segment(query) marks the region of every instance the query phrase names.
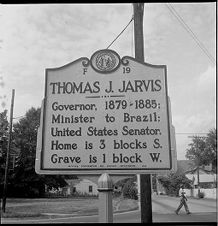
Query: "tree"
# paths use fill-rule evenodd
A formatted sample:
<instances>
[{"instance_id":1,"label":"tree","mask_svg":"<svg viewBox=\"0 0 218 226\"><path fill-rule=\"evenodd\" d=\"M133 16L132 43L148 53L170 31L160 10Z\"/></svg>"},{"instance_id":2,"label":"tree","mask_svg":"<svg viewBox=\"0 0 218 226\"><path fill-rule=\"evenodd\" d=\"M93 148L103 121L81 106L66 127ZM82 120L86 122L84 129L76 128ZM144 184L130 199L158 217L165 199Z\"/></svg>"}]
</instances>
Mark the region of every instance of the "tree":
<instances>
[{"instance_id":1,"label":"tree","mask_svg":"<svg viewBox=\"0 0 218 226\"><path fill-rule=\"evenodd\" d=\"M162 184L166 191L166 194L169 195L174 195L178 196L179 194L179 190L181 186L184 186L186 188L191 188L191 185L190 185L192 181L187 178L184 174L172 173L169 174L165 176L160 176L158 177L158 181Z\"/></svg>"},{"instance_id":2,"label":"tree","mask_svg":"<svg viewBox=\"0 0 218 226\"><path fill-rule=\"evenodd\" d=\"M5 168L6 159L7 151L8 135L8 131L9 123L7 119L7 110L4 110L4 111L0 113L0 178L1 190L3 185L4 180Z\"/></svg>"},{"instance_id":3,"label":"tree","mask_svg":"<svg viewBox=\"0 0 218 226\"><path fill-rule=\"evenodd\" d=\"M186 158L193 161L194 165L195 165L197 170L198 184L198 197L200 194L200 187L199 185L200 181L199 170L203 165L207 165L211 163L212 163L213 168L216 172L216 144L216 131L217 130L213 129L211 130L210 130L206 137L194 136L193 135L192 141L193 142L188 145L189 147L186 153Z\"/></svg>"},{"instance_id":4,"label":"tree","mask_svg":"<svg viewBox=\"0 0 218 226\"><path fill-rule=\"evenodd\" d=\"M123 195L124 198L128 198L137 200L138 198L138 191L136 187L136 176L133 176L135 177L129 179L129 178L123 181L123 182L125 181L124 185L123 183L123 187L122 191Z\"/></svg>"},{"instance_id":5,"label":"tree","mask_svg":"<svg viewBox=\"0 0 218 226\"><path fill-rule=\"evenodd\" d=\"M212 165L212 171L215 173L217 173L217 132L215 128L208 131L210 132L207 134L206 141L206 149L205 158L207 158L208 163L211 163Z\"/></svg>"},{"instance_id":6,"label":"tree","mask_svg":"<svg viewBox=\"0 0 218 226\"><path fill-rule=\"evenodd\" d=\"M200 179L199 172L200 166L209 164L208 163L208 161L205 155L206 146L205 137L195 136L193 136L192 141L193 142L188 145L189 146L189 150L188 148L185 157L193 161L194 165L196 166L197 172L198 190L198 196L200 199Z\"/></svg>"},{"instance_id":7,"label":"tree","mask_svg":"<svg viewBox=\"0 0 218 226\"><path fill-rule=\"evenodd\" d=\"M13 183L14 187L11 191L13 191L13 195L20 196L24 196L33 197L37 196L42 197L45 192L45 184L49 188L53 187L56 188L66 186L66 183L63 176L49 175L39 175L35 173L35 160L37 137L37 132L40 122L40 108L34 109L36 108L32 108L27 111L25 116L16 123L14 125L13 137L14 139L13 141L16 147L20 150L19 159L17 165L14 172L13 179Z\"/></svg>"},{"instance_id":8,"label":"tree","mask_svg":"<svg viewBox=\"0 0 218 226\"><path fill-rule=\"evenodd\" d=\"M206 149L206 141L205 143L206 137L194 136L193 135L192 141L193 142L188 145L189 147L186 151L186 158L193 161L197 167L208 164L208 158L207 158L205 153Z\"/></svg>"},{"instance_id":9,"label":"tree","mask_svg":"<svg viewBox=\"0 0 218 226\"><path fill-rule=\"evenodd\" d=\"M216 139L217 134L216 129L211 129L208 133L206 137L194 136L193 135L192 143L189 144L189 148L186 151L186 157L194 162L196 166L208 165L208 164L212 163L213 169L214 171L216 167L217 153L217 149L216 151L217 145L217 137Z\"/></svg>"},{"instance_id":10,"label":"tree","mask_svg":"<svg viewBox=\"0 0 218 226\"><path fill-rule=\"evenodd\" d=\"M0 161L4 160L5 156L6 158L7 147L8 131L9 123L7 119L7 110L6 110L0 113ZM2 164L1 165L2 167Z\"/></svg>"},{"instance_id":11,"label":"tree","mask_svg":"<svg viewBox=\"0 0 218 226\"><path fill-rule=\"evenodd\" d=\"M125 178L116 182L115 185L115 187L119 187L122 188L120 192L119 193L121 192L123 197L125 198L136 199L137 201L138 197L138 192L136 184L137 177L135 176L129 178Z\"/></svg>"}]
</instances>

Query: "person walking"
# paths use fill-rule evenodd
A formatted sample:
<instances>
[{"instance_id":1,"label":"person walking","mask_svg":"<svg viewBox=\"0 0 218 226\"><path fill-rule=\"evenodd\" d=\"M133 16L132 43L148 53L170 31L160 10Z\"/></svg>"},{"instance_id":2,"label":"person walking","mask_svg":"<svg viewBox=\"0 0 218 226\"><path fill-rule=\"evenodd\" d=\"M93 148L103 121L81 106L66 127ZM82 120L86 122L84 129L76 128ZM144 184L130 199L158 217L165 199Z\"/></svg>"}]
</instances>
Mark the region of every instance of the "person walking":
<instances>
[{"instance_id":1,"label":"person walking","mask_svg":"<svg viewBox=\"0 0 218 226\"><path fill-rule=\"evenodd\" d=\"M185 210L187 214L191 214L191 212L189 210L188 206L186 202L188 201L186 195L185 191L184 190L182 186L182 188L180 198L180 203L178 207L175 212L178 216L178 214L179 212L183 205L184 205Z\"/></svg>"}]
</instances>

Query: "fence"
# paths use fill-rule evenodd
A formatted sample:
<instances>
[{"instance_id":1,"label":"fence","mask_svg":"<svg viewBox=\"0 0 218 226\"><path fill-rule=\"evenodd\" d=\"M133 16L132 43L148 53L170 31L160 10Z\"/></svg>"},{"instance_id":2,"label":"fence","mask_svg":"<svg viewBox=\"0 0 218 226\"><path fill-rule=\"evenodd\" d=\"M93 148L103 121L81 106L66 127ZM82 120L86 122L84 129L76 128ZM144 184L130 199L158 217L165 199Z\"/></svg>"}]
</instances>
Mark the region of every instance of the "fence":
<instances>
[{"instance_id":1,"label":"fence","mask_svg":"<svg viewBox=\"0 0 218 226\"><path fill-rule=\"evenodd\" d=\"M200 192L204 193L204 198L209 198L216 199L216 188L210 189L206 189L200 188ZM186 193L187 196L196 197L198 197L198 189L184 189Z\"/></svg>"}]
</instances>

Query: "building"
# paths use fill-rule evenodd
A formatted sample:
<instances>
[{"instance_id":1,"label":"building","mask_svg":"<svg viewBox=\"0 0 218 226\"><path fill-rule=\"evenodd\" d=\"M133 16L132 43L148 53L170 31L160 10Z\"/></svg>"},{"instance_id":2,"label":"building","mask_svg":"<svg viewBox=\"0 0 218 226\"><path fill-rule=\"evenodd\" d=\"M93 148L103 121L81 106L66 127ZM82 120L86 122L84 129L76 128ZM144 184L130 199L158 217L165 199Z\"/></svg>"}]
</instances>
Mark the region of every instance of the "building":
<instances>
[{"instance_id":1,"label":"building","mask_svg":"<svg viewBox=\"0 0 218 226\"><path fill-rule=\"evenodd\" d=\"M177 164L178 166L177 173L184 173L187 178L191 180L192 180L192 189L185 189L186 191L187 196L198 197L198 192L203 193L205 198L209 198L216 199L217 179L216 174L212 172L212 164L208 165L200 166L198 171L197 167L195 166L191 160L178 160ZM198 180L199 177L199 182Z\"/></svg>"},{"instance_id":2,"label":"building","mask_svg":"<svg viewBox=\"0 0 218 226\"><path fill-rule=\"evenodd\" d=\"M97 184L90 180L86 179L69 179L71 180L66 180L66 181L68 184L69 185L62 189L66 190L64 191L65 195L79 195L84 196L82 195L93 196L97 196L98 194L98 188Z\"/></svg>"},{"instance_id":3,"label":"building","mask_svg":"<svg viewBox=\"0 0 218 226\"><path fill-rule=\"evenodd\" d=\"M211 165L200 166L199 169L199 184L198 181L198 172L197 168L193 163L191 160L178 160L177 163L177 173L181 174L185 174L185 176L189 179L193 181L193 184L194 188L198 188L198 183L201 189L202 188L212 188L216 187L216 174L212 172L212 165L210 164Z\"/></svg>"},{"instance_id":4,"label":"building","mask_svg":"<svg viewBox=\"0 0 218 226\"><path fill-rule=\"evenodd\" d=\"M198 197L198 193L199 191L203 193L204 193L204 197L216 199L217 178L215 173L212 172L212 164L199 167L199 184L198 181L198 172L197 168L191 160L177 160L177 169L176 174L180 175L184 175L189 179L192 181L192 189L185 189L186 191L187 196ZM157 180L157 191L159 195L161 193L165 194L164 190L165 190Z\"/></svg>"},{"instance_id":5,"label":"building","mask_svg":"<svg viewBox=\"0 0 218 226\"><path fill-rule=\"evenodd\" d=\"M198 183L201 189L202 188L215 188L216 186L216 174L215 174L210 171L205 170L203 169L199 169L199 184L198 181L197 169L195 168L194 170L190 171L185 174L187 178L193 181L193 184L194 188L198 188Z\"/></svg>"}]
</instances>

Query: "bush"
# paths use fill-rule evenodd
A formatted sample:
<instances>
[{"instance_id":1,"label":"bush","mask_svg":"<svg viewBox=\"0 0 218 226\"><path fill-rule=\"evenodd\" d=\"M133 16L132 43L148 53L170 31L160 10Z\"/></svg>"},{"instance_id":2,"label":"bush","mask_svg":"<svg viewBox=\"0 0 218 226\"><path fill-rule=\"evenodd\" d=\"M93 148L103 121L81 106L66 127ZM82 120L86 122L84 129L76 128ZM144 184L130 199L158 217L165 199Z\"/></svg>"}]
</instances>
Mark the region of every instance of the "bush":
<instances>
[{"instance_id":1,"label":"bush","mask_svg":"<svg viewBox=\"0 0 218 226\"><path fill-rule=\"evenodd\" d=\"M123 196L124 198L128 198L137 200L138 198L138 192L136 188L134 183L132 183L134 182L130 180L124 185L123 190Z\"/></svg>"},{"instance_id":2,"label":"bush","mask_svg":"<svg viewBox=\"0 0 218 226\"><path fill-rule=\"evenodd\" d=\"M169 173L171 174L169 174L165 176L160 176L158 177L158 181L161 183L165 190L167 195L178 196L179 196L179 190L182 184L185 188L190 188L190 184L191 180L190 180L183 174Z\"/></svg>"},{"instance_id":3,"label":"bush","mask_svg":"<svg viewBox=\"0 0 218 226\"><path fill-rule=\"evenodd\" d=\"M205 194L204 192L200 192L199 194L199 198L204 198Z\"/></svg>"}]
</instances>

